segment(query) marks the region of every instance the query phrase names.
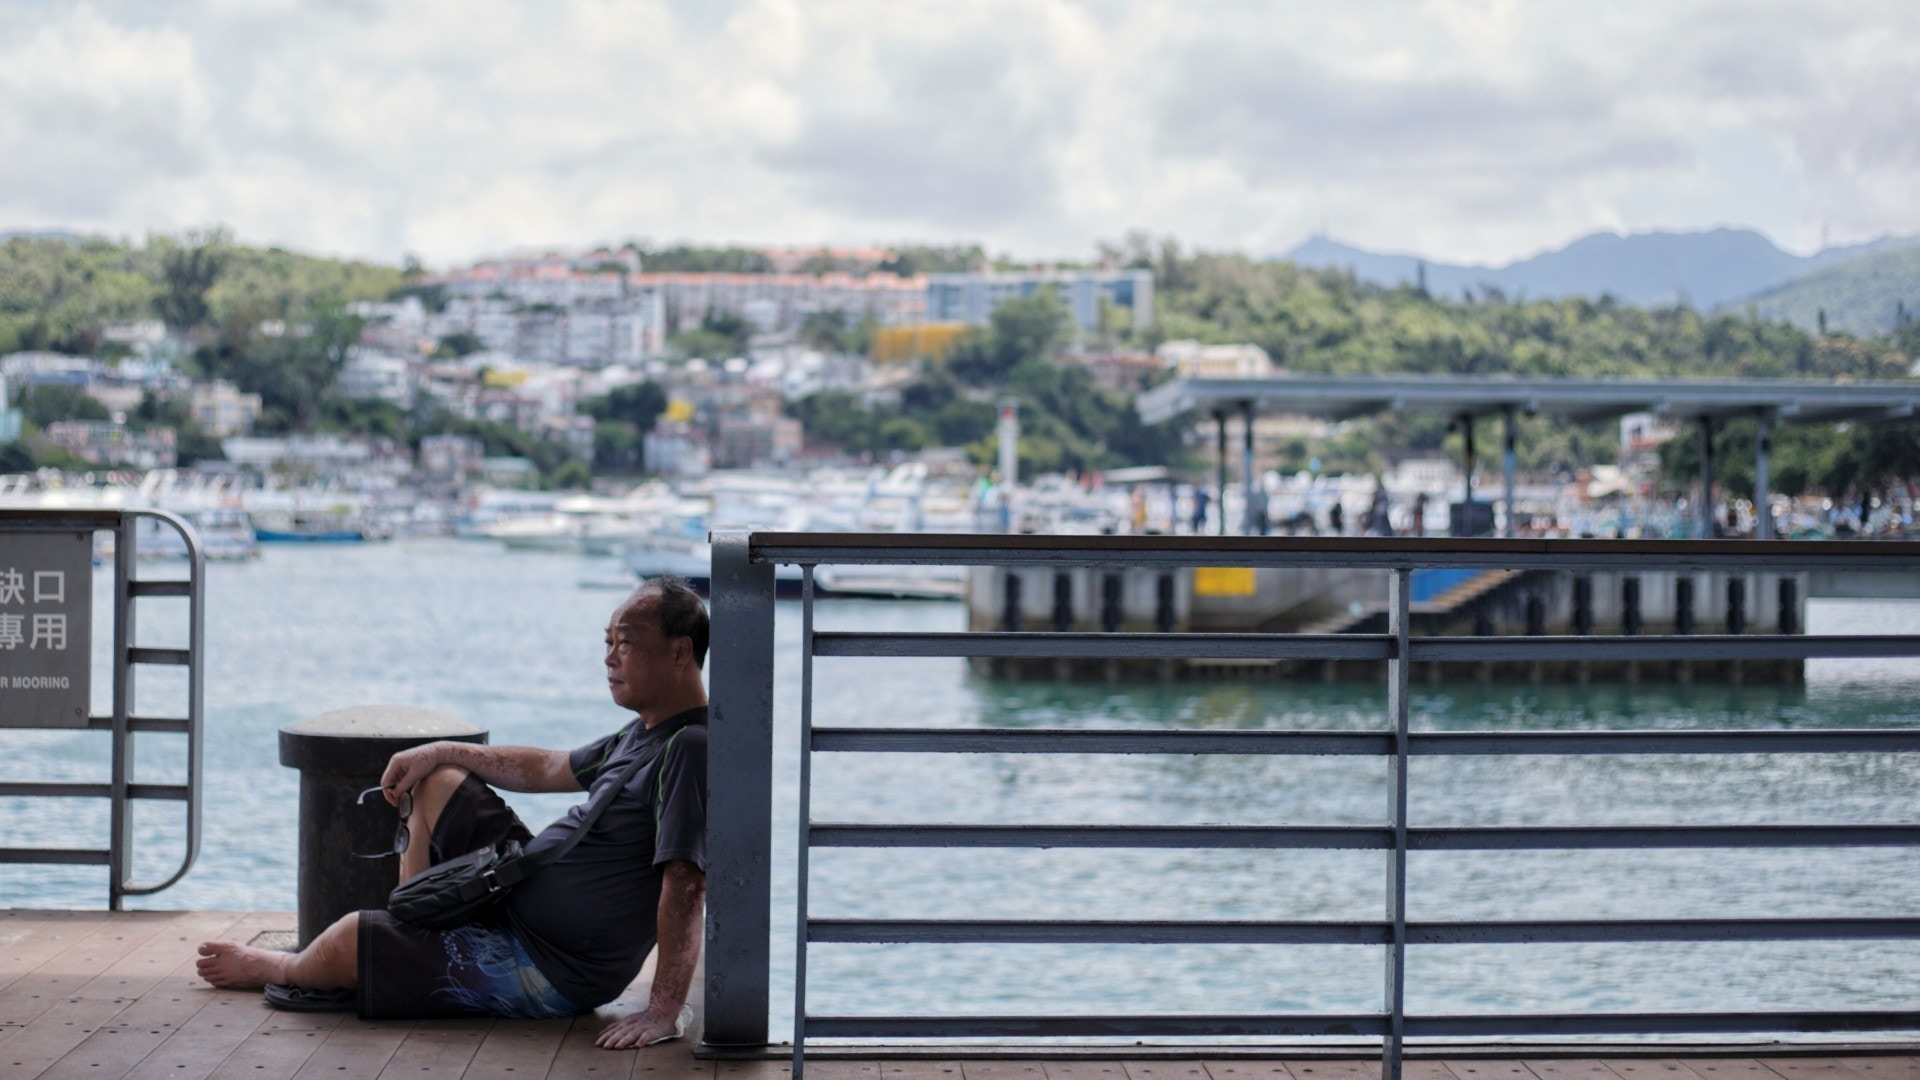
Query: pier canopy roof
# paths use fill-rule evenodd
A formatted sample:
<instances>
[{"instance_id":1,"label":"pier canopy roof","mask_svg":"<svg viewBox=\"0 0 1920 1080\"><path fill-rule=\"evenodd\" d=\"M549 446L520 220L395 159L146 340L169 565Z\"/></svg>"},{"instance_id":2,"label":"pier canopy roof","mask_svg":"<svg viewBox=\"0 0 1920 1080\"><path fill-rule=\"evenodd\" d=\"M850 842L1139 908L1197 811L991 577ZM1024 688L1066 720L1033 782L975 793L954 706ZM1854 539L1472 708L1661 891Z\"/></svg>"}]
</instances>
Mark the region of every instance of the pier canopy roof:
<instances>
[{"instance_id":1,"label":"pier canopy roof","mask_svg":"<svg viewBox=\"0 0 1920 1080\"><path fill-rule=\"evenodd\" d=\"M1497 415L1507 411L1545 414L1577 421L1608 419L1641 411L1697 420L1761 416L1787 423L1898 421L1920 416L1920 382L1847 382L1774 379L1720 380L1694 379L1634 380L1437 375L1341 376L1290 374L1246 379L1179 378L1141 393L1136 405L1144 422L1157 423L1191 413L1203 415L1249 408L1257 412L1314 416L1339 421L1386 412L1425 411L1457 416Z\"/></svg>"}]
</instances>

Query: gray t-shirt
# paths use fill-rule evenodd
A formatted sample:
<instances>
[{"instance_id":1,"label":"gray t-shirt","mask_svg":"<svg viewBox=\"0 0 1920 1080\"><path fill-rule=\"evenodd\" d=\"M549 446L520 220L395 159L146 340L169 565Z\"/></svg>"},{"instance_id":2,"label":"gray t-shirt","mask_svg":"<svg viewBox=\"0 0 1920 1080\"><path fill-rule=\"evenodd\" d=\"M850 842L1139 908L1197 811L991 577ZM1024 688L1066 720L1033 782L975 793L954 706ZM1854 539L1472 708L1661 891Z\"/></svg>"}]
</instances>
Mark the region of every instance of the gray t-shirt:
<instances>
[{"instance_id":1,"label":"gray t-shirt","mask_svg":"<svg viewBox=\"0 0 1920 1080\"><path fill-rule=\"evenodd\" d=\"M539 871L510 894L506 906L510 923L543 974L575 1004L588 1009L616 998L633 980L656 941L662 864L683 859L705 871L707 710L703 707L680 713L647 730L637 719L623 730L570 752L571 769L591 799L600 782L611 783L635 754L644 761L587 835L559 861ZM530 854L559 844L574 830L587 804L583 802L532 840L526 850Z\"/></svg>"}]
</instances>

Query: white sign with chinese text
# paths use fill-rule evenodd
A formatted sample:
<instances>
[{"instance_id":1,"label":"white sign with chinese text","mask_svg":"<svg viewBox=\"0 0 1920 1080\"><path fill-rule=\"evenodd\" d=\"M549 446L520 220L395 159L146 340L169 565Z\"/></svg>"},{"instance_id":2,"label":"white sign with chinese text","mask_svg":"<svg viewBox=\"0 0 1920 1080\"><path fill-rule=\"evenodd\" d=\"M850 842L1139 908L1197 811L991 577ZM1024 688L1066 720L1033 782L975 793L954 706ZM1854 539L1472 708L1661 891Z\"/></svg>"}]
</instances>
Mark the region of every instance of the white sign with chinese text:
<instances>
[{"instance_id":1,"label":"white sign with chinese text","mask_svg":"<svg viewBox=\"0 0 1920 1080\"><path fill-rule=\"evenodd\" d=\"M87 532L0 533L0 728L85 727L91 708L92 535Z\"/></svg>"}]
</instances>

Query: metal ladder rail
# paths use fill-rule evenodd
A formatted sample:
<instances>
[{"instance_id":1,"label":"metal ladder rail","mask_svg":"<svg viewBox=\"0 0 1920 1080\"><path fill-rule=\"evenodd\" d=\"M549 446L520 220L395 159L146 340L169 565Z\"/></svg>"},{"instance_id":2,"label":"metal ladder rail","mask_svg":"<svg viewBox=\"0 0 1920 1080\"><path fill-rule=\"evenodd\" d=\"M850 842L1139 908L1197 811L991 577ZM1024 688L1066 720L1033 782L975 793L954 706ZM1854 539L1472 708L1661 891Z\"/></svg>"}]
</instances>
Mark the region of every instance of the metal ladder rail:
<instances>
[{"instance_id":1,"label":"metal ladder rail","mask_svg":"<svg viewBox=\"0 0 1920 1080\"><path fill-rule=\"evenodd\" d=\"M0 796L109 798L109 845L105 848L0 847L0 863L107 866L109 873L108 910L122 910L125 897L156 894L181 880L197 859L202 837L202 802L204 687L204 553L191 526L176 515L161 510L133 509L110 511L51 512L35 524L45 528L112 532L115 540L111 707L108 716L92 716L80 730L108 733L111 739L109 780L105 783L71 782L0 782ZM131 801L135 799L186 802L186 833L180 865L161 881L143 884L130 880L132 833ZM139 717L132 714L132 677L135 664L182 666L188 668L187 707L185 717ZM188 551L189 575L185 580L140 580L133 573L137 558L137 521L143 517L155 518L181 535ZM189 641L186 649L145 648L133 645L135 601L145 597L185 597L189 604ZM183 784L139 783L133 776L133 735L141 732L185 735L187 776Z\"/></svg>"},{"instance_id":2,"label":"metal ladder rail","mask_svg":"<svg viewBox=\"0 0 1920 1080\"><path fill-rule=\"evenodd\" d=\"M183 879L198 857L202 831L201 779L204 765L205 556L196 534L186 521L166 511L140 509L124 512L116 545L116 601L115 634L115 682L111 722L113 733L113 849L117 855L110 871L109 909L120 910L125 897L156 894ZM184 850L178 867L162 880L144 884L130 880L133 841L131 803L145 789L155 797L186 801ZM136 723L132 715L133 667L136 663L187 667L187 714L181 727L156 728ZM135 785L132 775L134 733L141 730L176 730L187 737L185 785ZM189 572L186 580L139 580L134 573L137 557L137 524L140 517L150 517L175 530L186 544ZM142 597L183 597L188 601L188 641L185 649L153 649L134 646L135 601Z\"/></svg>"}]
</instances>

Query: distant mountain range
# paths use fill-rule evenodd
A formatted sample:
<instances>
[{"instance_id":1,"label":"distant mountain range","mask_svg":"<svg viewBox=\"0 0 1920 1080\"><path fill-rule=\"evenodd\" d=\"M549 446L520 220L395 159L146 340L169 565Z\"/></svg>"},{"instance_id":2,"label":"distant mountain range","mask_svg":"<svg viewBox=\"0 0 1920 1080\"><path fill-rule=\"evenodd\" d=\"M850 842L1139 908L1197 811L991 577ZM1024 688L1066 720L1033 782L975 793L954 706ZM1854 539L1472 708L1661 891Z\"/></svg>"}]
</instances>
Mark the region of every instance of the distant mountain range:
<instances>
[{"instance_id":1,"label":"distant mountain range","mask_svg":"<svg viewBox=\"0 0 1920 1080\"><path fill-rule=\"evenodd\" d=\"M1437 295L1481 294L1489 285L1512 297L1613 296L1627 305L1654 306L1684 302L1702 310L1753 303L1763 317L1787 318L1812 330L1820 307L1827 308L1830 328L1864 334L1883 333L1893 325L1896 298L1920 310L1920 237L1887 237L1864 244L1829 248L1807 257L1783 251L1758 232L1725 228L1695 233L1654 232L1627 236L1597 232L1560 249L1497 267L1424 262L1427 289ZM1388 286L1417 283L1423 262L1417 256L1369 252L1317 235L1280 258L1315 268L1351 268L1360 280Z\"/></svg>"}]
</instances>

